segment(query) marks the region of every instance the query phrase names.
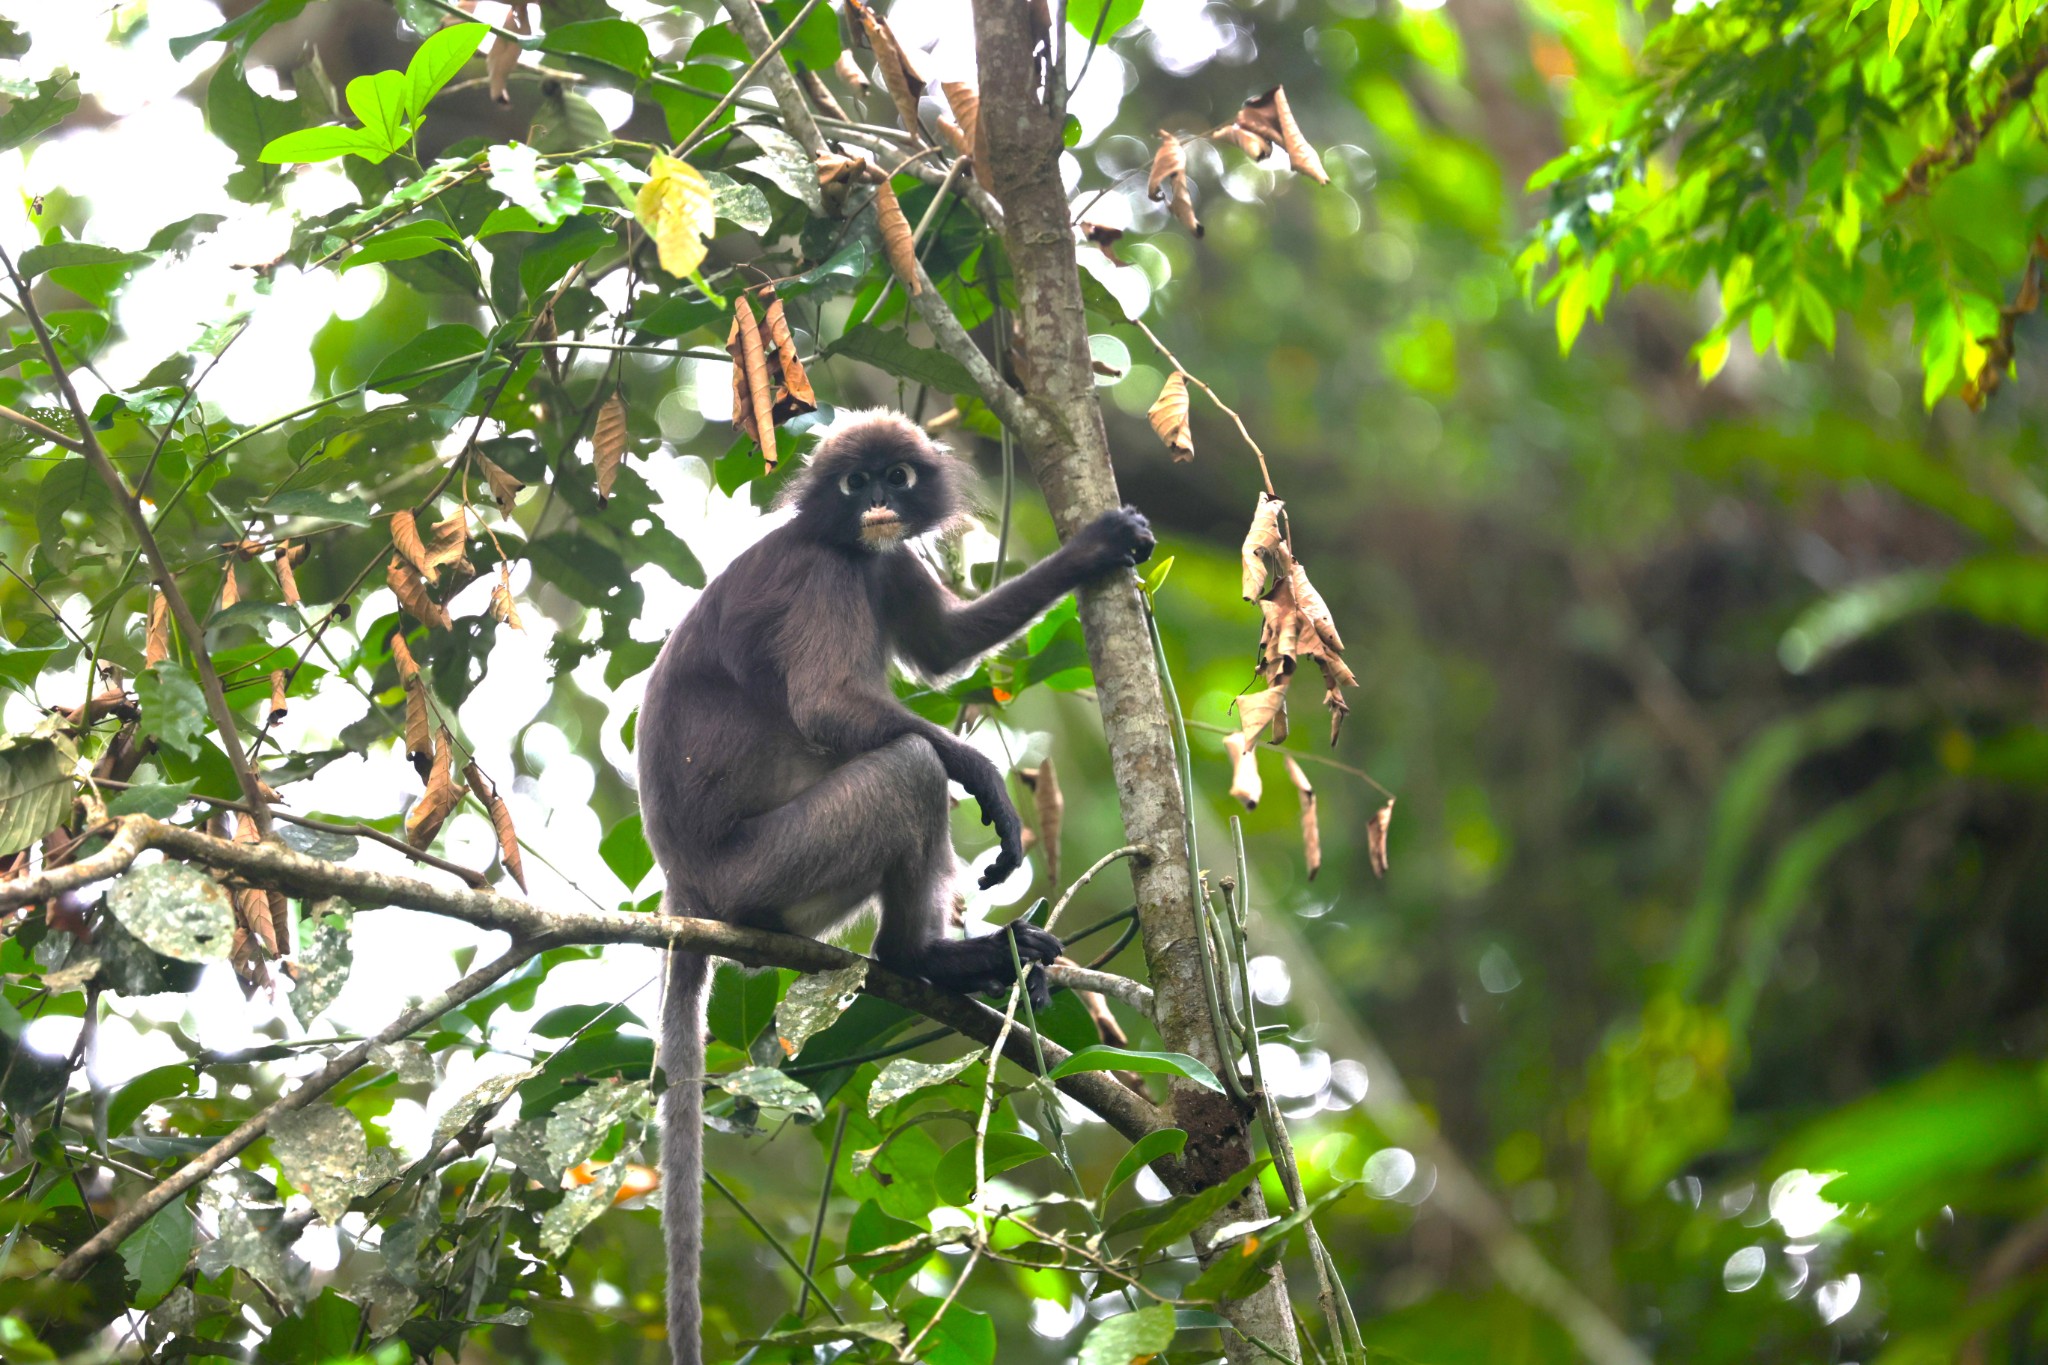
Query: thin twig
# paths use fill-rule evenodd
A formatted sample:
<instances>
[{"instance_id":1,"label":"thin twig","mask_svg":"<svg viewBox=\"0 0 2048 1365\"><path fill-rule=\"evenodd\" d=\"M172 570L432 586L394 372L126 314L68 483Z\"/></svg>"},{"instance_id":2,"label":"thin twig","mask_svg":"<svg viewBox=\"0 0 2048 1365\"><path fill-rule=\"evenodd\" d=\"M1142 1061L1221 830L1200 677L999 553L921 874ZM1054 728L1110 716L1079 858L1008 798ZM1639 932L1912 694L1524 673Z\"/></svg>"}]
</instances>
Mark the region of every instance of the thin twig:
<instances>
[{"instance_id":1,"label":"thin twig","mask_svg":"<svg viewBox=\"0 0 2048 1365\"><path fill-rule=\"evenodd\" d=\"M810 1273L741 1200L708 1169L704 1171L704 1179L736 1208L743 1217L783 1260L799 1275L806 1291L814 1291L836 1322L844 1324L845 1319L831 1299L815 1282Z\"/></svg>"},{"instance_id":2,"label":"thin twig","mask_svg":"<svg viewBox=\"0 0 2048 1365\"><path fill-rule=\"evenodd\" d=\"M719 117L736 102L744 88L793 36L822 1L808 0L788 26L762 49L747 68L739 74L732 87L678 144L674 155L681 159L699 144Z\"/></svg>"},{"instance_id":3,"label":"thin twig","mask_svg":"<svg viewBox=\"0 0 2048 1365\"><path fill-rule=\"evenodd\" d=\"M1049 932L1073 897L1107 867L1123 858L1136 858L1148 863L1153 856L1152 850L1142 845L1130 844L1118 848L1100 857L1072 882L1054 905L1043 926Z\"/></svg>"},{"instance_id":4,"label":"thin twig","mask_svg":"<svg viewBox=\"0 0 2048 1365\"><path fill-rule=\"evenodd\" d=\"M837 1166L851 1112L851 1106L843 1106L824 1173L818 1204L804 1265L804 1282L796 1312L797 1319L801 1321L806 1315L816 1263L821 1243Z\"/></svg>"},{"instance_id":5,"label":"thin twig","mask_svg":"<svg viewBox=\"0 0 2048 1365\"><path fill-rule=\"evenodd\" d=\"M1254 454L1259 464L1266 492L1277 499L1278 495L1273 483L1265 454L1251 434L1239 413L1223 401L1208 384L1189 371L1141 319L1134 318L1130 321L1150 341L1160 354L1192 383L1202 390L1218 408L1231 418L1244 441Z\"/></svg>"},{"instance_id":6,"label":"thin twig","mask_svg":"<svg viewBox=\"0 0 2048 1365\"><path fill-rule=\"evenodd\" d=\"M83 454L86 448L84 443L12 408L0 404L0 417L22 427L43 439L75 453Z\"/></svg>"}]
</instances>

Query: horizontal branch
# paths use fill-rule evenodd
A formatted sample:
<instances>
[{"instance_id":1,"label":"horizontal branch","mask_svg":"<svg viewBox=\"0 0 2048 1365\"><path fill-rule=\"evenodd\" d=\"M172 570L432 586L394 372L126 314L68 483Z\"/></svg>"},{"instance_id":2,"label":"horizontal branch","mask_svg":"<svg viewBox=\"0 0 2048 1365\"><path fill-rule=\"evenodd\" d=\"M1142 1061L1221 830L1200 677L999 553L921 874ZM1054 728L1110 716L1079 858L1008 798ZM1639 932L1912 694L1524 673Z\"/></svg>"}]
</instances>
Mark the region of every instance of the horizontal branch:
<instances>
[{"instance_id":1,"label":"horizontal branch","mask_svg":"<svg viewBox=\"0 0 2048 1365\"><path fill-rule=\"evenodd\" d=\"M144 849L154 848L173 858L231 872L244 882L308 898L340 897L359 904L413 909L508 933L518 942L541 939L560 944L632 943L705 952L752 968L785 967L808 973L838 970L864 960L857 953L816 940L697 918L597 910L555 911L488 890L437 885L414 877L338 864L297 852L276 842L233 842L139 814L113 819L109 847L75 864L0 882L0 912L30 904L123 872ZM870 962L865 989L868 993L928 1017L986 1046L998 1038L1002 1014L979 1002ZM1059 1080L1060 1088L1132 1141L1169 1123L1147 1099L1103 1074L1084 1073ZM1036 1075L1040 1050L1049 1069L1070 1055L1056 1044L1016 1028L1006 1043L1004 1056ZM1109 993L1108 974L1061 967L1053 979ZM1119 997L1141 1008L1128 983L1114 989Z\"/></svg>"}]
</instances>

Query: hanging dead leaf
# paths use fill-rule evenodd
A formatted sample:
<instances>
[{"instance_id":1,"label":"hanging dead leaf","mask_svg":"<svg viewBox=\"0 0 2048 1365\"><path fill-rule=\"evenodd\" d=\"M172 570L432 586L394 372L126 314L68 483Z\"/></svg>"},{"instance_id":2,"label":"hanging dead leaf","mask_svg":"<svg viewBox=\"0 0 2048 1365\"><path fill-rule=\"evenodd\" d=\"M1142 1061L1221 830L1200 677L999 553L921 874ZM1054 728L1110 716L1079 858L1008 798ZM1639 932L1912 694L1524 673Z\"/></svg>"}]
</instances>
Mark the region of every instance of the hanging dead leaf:
<instances>
[{"instance_id":1,"label":"hanging dead leaf","mask_svg":"<svg viewBox=\"0 0 2048 1365\"><path fill-rule=\"evenodd\" d=\"M270 683L271 691L268 711L265 722L266 728L275 725L287 715L288 705L286 693L287 685L287 674L281 670L273 670L270 674Z\"/></svg>"},{"instance_id":2,"label":"hanging dead leaf","mask_svg":"<svg viewBox=\"0 0 2048 1365\"><path fill-rule=\"evenodd\" d=\"M1185 373L1177 369L1166 381L1148 412L1148 419L1156 434L1171 451L1176 462L1191 461L1194 453L1189 418L1190 401Z\"/></svg>"},{"instance_id":3,"label":"hanging dead leaf","mask_svg":"<svg viewBox=\"0 0 2048 1365\"><path fill-rule=\"evenodd\" d=\"M293 566L296 556L290 543L286 542L278 549L273 561L284 603L297 608L302 601ZM310 546L299 546L300 551L310 550Z\"/></svg>"},{"instance_id":4,"label":"hanging dead leaf","mask_svg":"<svg viewBox=\"0 0 2048 1365\"><path fill-rule=\"evenodd\" d=\"M1285 685L1281 684L1238 695L1232 704L1239 717L1239 733L1248 741L1256 740L1262 730L1270 729L1272 743L1283 743L1288 733L1288 720Z\"/></svg>"},{"instance_id":5,"label":"hanging dead leaf","mask_svg":"<svg viewBox=\"0 0 2048 1365\"><path fill-rule=\"evenodd\" d=\"M767 293L764 323L768 339L772 343L780 379L775 390L773 410L774 419L778 424L817 409L815 395L798 353L798 349L781 300L771 290Z\"/></svg>"},{"instance_id":6,"label":"hanging dead leaf","mask_svg":"<svg viewBox=\"0 0 2048 1365\"><path fill-rule=\"evenodd\" d=\"M846 198L852 187L861 183L870 183L883 178L880 167L864 155L842 155L834 153L821 153L816 159L817 173L828 217L843 218Z\"/></svg>"},{"instance_id":7,"label":"hanging dead leaf","mask_svg":"<svg viewBox=\"0 0 2048 1365\"><path fill-rule=\"evenodd\" d=\"M405 740L408 757L423 780L430 775L433 751L432 730L425 688L421 677L416 671L403 676L406 718L405 723Z\"/></svg>"},{"instance_id":8,"label":"hanging dead leaf","mask_svg":"<svg viewBox=\"0 0 2048 1365\"><path fill-rule=\"evenodd\" d=\"M1172 215L1197 238L1204 236L1205 228L1197 216L1188 189L1188 183L1184 175L1173 181L1169 210Z\"/></svg>"},{"instance_id":9,"label":"hanging dead leaf","mask_svg":"<svg viewBox=\"0 0 2048 1365\"><path fill-rule=\"evenodd\" d=\"M170 616L167 597L159 590L152 592L148 613L145 644L145 669L170 657Z\"/></svg>"},{"instance_id":10,"label":"hanging dead leaf","mask_svg":"<svg viewBox=\"0 0 2048 1365\"><path fill-rule=\"evenodd\" d=\"M469 533L466 507L458 506L452 516L431 526L431 537L425 544L426 562L434 572L430 578L445 566L459 579L467 582L476 572L465 557Z\"/></svg>"},{"instance_id":11,"label":"hanging dead leaf","mask_svg":"<svg viewBox=\"0 0 2048 1365\"><path fill-rule=\"evenodd\" d=\"M1116 254L1115 245L1126 234L1124 229L1084 220L1079 225L1082 237L1098 247L1106 258L1119 266L1129 264Z\"/></svg>"},{"instance_id":12,"label":"hanging dead leaf","mask_svg":"<svg viewBox=\"0 0 2048 1365\"><path fill-rule=\"evenodd\" d=\"M394 512L390 520L391 540L399 553L422 578L431 583L438 577L438 569L429 561L427 549L420 536L414 515L409 509Z\"/></svg>"},{"instance_id":13,"label":"hanging dead leaf","mask_svg":"<svg viewBox=\"0 0 2048 1365\"><path fill-rule=\"evenodd\" d=\"M608 505L609 495L625 452L627 434L625 405L620 394L615 391L600 407L592 437L598 505L602 508Z\"/></svg>"},{"instance_id":14,"label":"hanging dead leaf","mask_svg":"<svg viewBox=\"0 0 2048 1365\"><path fill-rule=\"evenodd\" d=\"M1064 800L1052 758L1048 755L1037 768L1018 769L1019 777L1033 794L1038 835L1049 883L1055 887L1060 883L1060 840L1064 816Z\"/></svg>"},{"instance_id":15,"label":"hanging dead leaf","mask_svg":"<svg viewBox=\"0 0 2048 1365\"><path fill-rule=\"evenodd\" d=\"M273 920L270 895L261 887L242 886L233 889L231 896L239 928L244 929L258 941L268 956L276 957L280 950L280 934ZM252 844L261 843L261 837L252 817L247 812L237 812L234 842Z\"/></svg>"},{"instance_id":16,"label":"hanging dead leaf","mask_svg":"<svg viewBox=\"0 0 2048 1365\"><path fill-rule=\"evenodd\" d=\"M1325 703L1331 714L1331 744L1335 744L1350 707L1342 689L1356 686L1356 677L1342 658L1343 644L1323 599L1283 543L1280 547L1283 571L1282 584L1261 605L1265 620L1261 641L1260 672L1270 681L1284 685L1304 655L1315 660L1324 675Z\"/></svg>"},{"instance_id":17,"label":"hanging dead leaf","mask_svg":"<svg viewBox=\"0 0 2048 1365\"><path fill-rule=\"evenodd\" d=\"M709 250L706 241L714 232L714 191L701 172L686 162L656 151L650 165L650 177L636 195L635 216L656 244L661 269L681 279L697 272Z\"/></svg>"},{"instance_id":18,"label":"hanging dead leaf","mask_svg":"<svg viewBox=\"0 0 2048 1365\"><path fill-rule=\"evenodd\" d=\"M1367 829L1369 863L1376 877L1383 878L1388 870L1388 835L1395 799L1390 796L1385 804L1377 811Z\"/></svg>"},{"instance_id":19,"label":"hanging dead leaf","mask_svg":"<svg viewBox=\"0 0 2048 1365\"><path fill-rule=\"evenodd\" d=\"M499 582L493 586L490 602L491 611L495 619L514 629L524 631L523 623L519 615L511 586L509 564L501 561L499 568Z\"/></svg>"},{"instance_id":20,"label":"hanging dead leaf","mask_svg":"<svg viewBox=\"0 0 2048 1365\"><path fill-rule=\"evenodd\" d=\"M394 661L401 680L419 675L419 668L417 662L412 654L402 631L394 630L390 638L390 646Z\"/></svg>"},{"instance_id":21,"label":"hanging dead leaf","mask_svg":"<svg viewBox=\"0 0 2048 1365\"><path fill-rule=\"evenodd\" d=\"M758 324L746 294L736 296L734 320L727 348L734 361L734 423L754 439L761 448L766 466L771 470L776 466L777 458L772 386L768 376L767 360Z\"/></svg>"},{"instance_id":22,"label":"hanging dead leaf","mask_svg":"<svg viewBox=\"0 0 2048 1365\"><path fill-rule=\"evenodd\" d=\"M230 558L226 565L218 602L218 610L224 611L236 605L241 600L235 560Z\"/></svg>"},{"instance_id":23,"label":"hanging dead leaf","mask_svg":"<svg viewBox=\"0 0 2048 1365\"><path fill-rule=\"evenodd\" d=\"M476 456L492 497L502 514L511 515L517 495L526 485L479 451Z\"/></svg>"},{"instance_id":24,"label":"hanging dead leaf","mask_svg":"<svg viewBox=\"0 0 2048 1365\"><path fill-rule=\"evenodd\" d=\"M1274 144L1254 131L1239 124L1233 123L1214 129L1211 134L1212 139L1234 143L1254 162L1263 161L1270 153Z\"/></svg>"},{"instance_id":25,"label":"hanging dead leaf","mask_svg":"<svg viewBox=\"0 0 2048 1365\"><path fill-rule=\"evenodd\" d=\"M856 10L869 41L878 74L890 94L903 128L915 137L923 135L917 106L927 84L911 53L898 42L886 19L877 14L864 0L849 0Z\"/></svg>"},{"instance_id":26,"label":"hanging dead leaf","mask_svg":"<svg viewBox=\"0 0 2048 1365\"><path fill-rule=\"evenodd\" d=\"M940 115L936 120L936 126L946 144L951 147L957 156L967 162L970 173L972 169L971 148L960 126L950 116Z\"/></svg>"},{"instance_id":27,"label":"hanging dead leaf","mask_svg":"<svg viewBox=\"0 0 2048 1365\"><path fill-rule=\"evenodd\" d=\"M1317 153L1301 131L1294 118L1283 87L1276 86L1262 94L1246 101L1238 113L1235 125L1270 143L1277 143L1284 147L1294 170L1322 184L1329 184L1329 178Z\"/></svg>"},{"instance_id":28,"label":"hanging dead leaf","mask_svg":"<svg viewBox=\"0 0 2048 1365\"><path fill-rule=\"evenodd\" d=\"M875 204L879 230L885 254L893 270L904 285L907 293L914 296L922 292L912 230L891 185L885 180L877 186Z\"/></svg>"},{"instance_id":29,"label":"hanging dead leaf","mask_svg":"<svg viewBox=\"0 0 2048 1365\"><path fill-rule=\"evenodd\" d=\"M1232 733L1224 737L1224 746L1232 764L1232 779L1230 795L1241 802L1247 810L1255 809L1262 798L1262 780L1257 761L1257 738L1248 739L1243 733Z\"/></svg>"},{"instance_id":30,"label":"hanging dead leaf","mask_svg":"<svg viewBox=\"0 0 2048 1365\"><path fill-rule=\"evenodd\" d=\"M495 37L487 59L488 87L492 100L499 105L509 105L511 101L507 84L510 71L517 65L523 46L516 40L503 33ZM505 27L509 32L523 35L531 32L525 0L510 5Z\"/></svg>"},{"instance_id":31,"label":"hanging dead leaf","mask_svg":"<svg viewBox=\"0 0 2048 1365\"><path fill-rule=\"evenodd\" d=\"M1252 522L1241 546L1241 591L1245 601L1263 600L1281 583L1284 573L1281 557L1285 547L1278 522L1285 503L1269 494L1261 492Z\"/></svg>"},{"instance_id":32,"label":"hanging dead leaf","mask_svg":"<svg viewBox=\"0 0 2048 1365\"><path fill-rule=\"evenodd\" d=\"M971 83L942 80L940 87L952 112L960 137L959 151L973 161L969 171L979 180L984 179L979 168L987 164L984 133L980 118L978 90Z\"/></svg>"},{"instance_id":33,"label":"hanging dead leaf","mask_svg":"<svg viewBox=\"0 0 2048 1365\"><path fill-rule=\"evenodd\" d=\"M830 118L845 122L850 121L847 113L816 71L796 62L798 80L805 93L821 113Z\"/></svg>"},{"instance_id":34,"label":"hanging dead leaf","mask_svg":"<svg viewBox=\"0 0 2048 1365\"><path fill-rule=\"evenodd\" d=\"M533 323L532 332L533 339L543 343L542 356L549 375L558 382L562 379L563 364L559 348L552 344L560 337L552 302L545 307Z\"/></svg>"},{"instance_id":35,"label":"hanging dead leaf","mask_svg":"<svg viewBox=\"0 0 2048 1365\"><path fill-rule=\"evenodd\" d=\"M843 49L835 61L833 69L842 81L858 95L865 97L871 89L871 83L866 74L861 71L851 52Z\"/></svg>"},{"instance_id":36,"label":"hanging dead leaf","mask_svg":"<svg viewBox=\"0 0 2048 1365\"><path fill-rule=\"evenodd\" d=\"M435 735L432 762L426 778L426 790L407 812L404 823L406 841L414 847L423 849L430 846L447 817L461 801L463 790L452 777L452 739L447 729L442 726Z\"/></svg>"},{"instance_id":37,"label":"hanging dead leaf","mask_svg":"<svg viewBox=\"0 0 2048 1365\"><path fill-rule=\"evenodd\" d=\"M451 630L452 621L445 608L431 597L417 570L400 556L394 555L387 565L387 582L404 610L427 626Z\"/></svg>"},{"instance_id":38,"label":"hanging dead leaf","mask_svg":"<svg viewBox=\"0 0 2048 1365\"><path fill-rule=\"evenodd\" d=\"M528 888L524 877L520 847L509 809L495 785L487 780L475 762L471 760L464 765L464 777L470 789L483 799L497 839L501 858L507 870L524 893Z\"/></svg>"},{"instance_id":39,"label":"hanging dead leaf","mask_svg":"<svg viewBox=\"0 0 2048 1365\"><path fill-rule=\"evenodd\" d=\"M1183 152L1177 136L1164 128L1158 131L1159 142L1148 176L1147 187L1148 197L1156 202L1166 197L1174 180L1185 178L1186 170Z\"/></svg>"},{"instance_id":40,"label":"hanging dead leaf","mask_svg":"<svg viewBox=\"0 0 2048 1365\"><path fill-rule=\"evenodd\" d=\"M1307 879L1313 881L1320 869L1321 857L1320 835L1315 790L1297 760L1290 754L1283 753L1283 760L1288 774L1300 797L1302 834L1304 846Z\"/></svg>"}]
</instances>

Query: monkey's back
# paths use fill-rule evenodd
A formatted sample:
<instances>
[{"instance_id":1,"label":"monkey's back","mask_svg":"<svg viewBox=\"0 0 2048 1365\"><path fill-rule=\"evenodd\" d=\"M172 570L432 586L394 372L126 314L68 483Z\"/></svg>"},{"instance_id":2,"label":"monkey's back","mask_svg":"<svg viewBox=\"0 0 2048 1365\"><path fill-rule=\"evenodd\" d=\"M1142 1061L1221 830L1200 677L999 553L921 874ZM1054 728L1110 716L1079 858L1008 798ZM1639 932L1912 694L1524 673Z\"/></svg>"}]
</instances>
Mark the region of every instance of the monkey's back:
<instances>
[{"instance_id":1,"label":"monkey's back","mask_svg":"<svg viewBox=\"0 0 2048 1365\"><path fill-rule=\"evenodd\" d=\"M821 779L846 758L805 740L790 712L790 674L816 670L818 678L845 674L846 685L886 684L887 656L849 657L848 642L876 639L871 564L809 542L785 524L748 549L712 581L664 645L651 672L636 727L636 753L645 835L672 884L688 892L691 861L731 839L740 822L783 804Z\"/></svg>"}]
</instances>

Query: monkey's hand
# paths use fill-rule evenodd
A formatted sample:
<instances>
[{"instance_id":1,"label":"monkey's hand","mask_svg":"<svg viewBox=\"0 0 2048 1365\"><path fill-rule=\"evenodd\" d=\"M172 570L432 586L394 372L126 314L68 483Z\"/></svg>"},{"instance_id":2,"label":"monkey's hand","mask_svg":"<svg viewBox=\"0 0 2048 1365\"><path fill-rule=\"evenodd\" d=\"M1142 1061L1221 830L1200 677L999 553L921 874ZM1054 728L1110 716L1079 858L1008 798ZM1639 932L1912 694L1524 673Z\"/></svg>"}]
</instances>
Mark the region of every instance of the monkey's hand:
<instances>
[{"instance_id":1,"label":"monkey's hand","mask_svg":"<svg viewBox=\"0 0 2048 1365\"><path fill-rule=\"evenodd\" d=\"M1089 567L1092 576L1132 567L1148 559L1156 544L1145 515L1127 505L1119 509L1103 513L1079 532L1075 539Z\"/></svg>"},{"instance_id":2,"label":"monkey's hand","mask_svg":"<svg viewBox=\"0 0 2048 1365\"><path fill-rule=\"evenodd\" d=\"M1034 1011L1043 1011L1050 1006L1050 991L1043 965L1055 961L1064 950L1063 942L1055 934L1020 920L1008 926L1006 931L1015 937L1018 961L1025 965L1026 991Z\"/></svg>"},{"instance_id":3,"label":"monkey's hand","mask_svg":"<svg viewBox=\"0 0 2048 1365\"><path fill-rule=\"evenodd\" d=\"M980 876L979 887L986 889L1006 880L1023 861L1022 822L1007 792L1001 772L983 758L973 773L961 783L978 803L984 825L993 825L1000 841L1000 852Z\"/></svg>"}]
</instances>

